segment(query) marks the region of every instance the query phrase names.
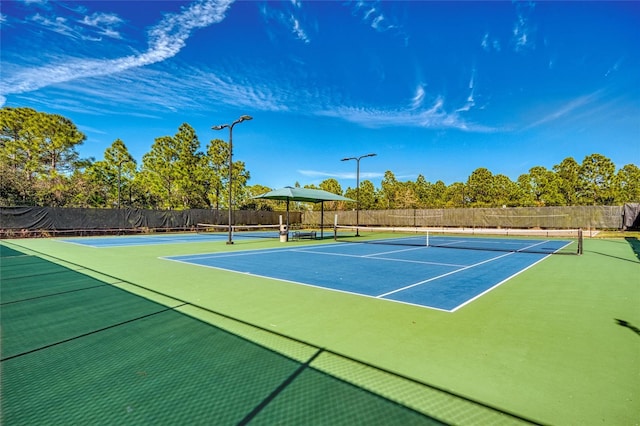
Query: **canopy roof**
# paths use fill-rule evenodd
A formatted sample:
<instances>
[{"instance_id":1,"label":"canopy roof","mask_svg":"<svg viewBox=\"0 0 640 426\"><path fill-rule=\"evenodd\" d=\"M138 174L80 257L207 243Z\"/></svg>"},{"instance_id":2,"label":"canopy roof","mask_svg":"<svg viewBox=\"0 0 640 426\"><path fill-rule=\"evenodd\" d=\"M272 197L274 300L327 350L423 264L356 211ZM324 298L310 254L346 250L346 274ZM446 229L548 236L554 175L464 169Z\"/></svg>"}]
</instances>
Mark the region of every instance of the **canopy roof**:
<instances>
[{"instance_id":1,"label":"canopy roof","mask_svg":"<svg viewBox=\"0 0 640 426\"><path fill-rule=\"evenodd\" d=\"M311 202L315 203L327 201L356 201L345 197L322 190L304 188L300 188L287 186L283 188L271 191L264 194L253 197L251 198L281 200L292 201Z\"/></svg>"}]
</instances>

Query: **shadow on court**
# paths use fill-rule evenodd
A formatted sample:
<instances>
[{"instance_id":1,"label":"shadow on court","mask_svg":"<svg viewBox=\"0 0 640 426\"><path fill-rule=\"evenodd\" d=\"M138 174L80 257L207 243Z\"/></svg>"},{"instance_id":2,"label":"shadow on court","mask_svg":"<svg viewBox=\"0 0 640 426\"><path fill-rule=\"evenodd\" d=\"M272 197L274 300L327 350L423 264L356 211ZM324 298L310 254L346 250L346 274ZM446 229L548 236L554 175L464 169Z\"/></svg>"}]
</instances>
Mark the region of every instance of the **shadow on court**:
<instances>
[{"instance_id":1,"label":"shadow on court","mask_svg":"<svg viewBox=\"0 0 640 426\"><path fill-rule=\"evenodd\" d=\"M292 424L314 423L349 424L354 417L366 423L444 424L432 417L313 368L310 363L325 351L308 346L304 356L291 357L264 347L242 337L177 311L184 303L179 301L173 306L164 306L72 270L0 245L2 282L2 369L1 408L3 424L86 424L98 423L127 424L139 423Z\"/></svg>"},{"instance_id":2,"label":"shadow on court","mask_svg":"<svg viewBox=\"0 0 640 426\"><path fill-rule=\"evenodd\" d=\"M600 239L599 242L605 242L615 244L624 244L628 243L631 247L637 259L640 260L640 241L635 237L625 237L624 241L620 239L618 240ZM593 253L598 255L607 257L628 262L637 263L637 261L632 259L616 256L598 251L590 250L585 248L585 252Z\"/></svg>"},{"instance_id":3,"label":"shadow on court","mask_svg":"<svg viewBox=\"0 0 640 426\"><path fill-rule=\"evenodd\" d=\"M624 320L616 319L615 318L616 323L621 326L629 329L635 333L639 336L640 336L640 328Z\"/></svg>"},{"instance_id":4,"label":"shadow on court","mask_svg":"<svg viewBox=\"0 0 640 426\"><path fill-rule=\"evenodd\" d=\"M629 244L634 252L637 258L640 260L640 241L635 237L626 237L625 239Z\"/></svg>"}]
</instances>

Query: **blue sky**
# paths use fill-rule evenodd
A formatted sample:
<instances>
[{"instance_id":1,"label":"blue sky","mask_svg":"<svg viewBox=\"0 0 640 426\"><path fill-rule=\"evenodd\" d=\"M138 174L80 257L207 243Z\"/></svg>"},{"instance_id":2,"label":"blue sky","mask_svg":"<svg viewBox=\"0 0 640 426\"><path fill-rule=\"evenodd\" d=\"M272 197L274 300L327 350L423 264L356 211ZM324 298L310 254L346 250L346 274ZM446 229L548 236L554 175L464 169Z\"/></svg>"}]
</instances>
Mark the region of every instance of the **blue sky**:
<instances>
[{"instance_id":1,"label":"blue sky","mask_svg":"<svg viewBox=\"0 0 640 426\"><path fill-rule=\"evenodd\" d=\"M356 163L339 160L374 152L378 156L361 160L360 179L371 179L377 187L385 171L391 170L399 180L415 180L420 173L429 181L462 182L479 166L514 179L534 166L551 167L569 156L579 161L595 152L609 157L618 168L630 163L640 166L640 2L461 2L377 1L276 2L215 0L173 1L1 1L1 60L0 105L32 108L69 117L88 137L79 150L81 156L102 159L104 150L119 137L139 162L158 136L173 135L184 121L195 127L203 149L211 138L228 139L228 131L211 131L211 125L230 123L245 113L255 118L234 127L234 159L244 161L252 176L250 183L274 188L294 184L317 184L328 178L336 178L344 189L355 186Z\"/></svg>"}]
</instances>

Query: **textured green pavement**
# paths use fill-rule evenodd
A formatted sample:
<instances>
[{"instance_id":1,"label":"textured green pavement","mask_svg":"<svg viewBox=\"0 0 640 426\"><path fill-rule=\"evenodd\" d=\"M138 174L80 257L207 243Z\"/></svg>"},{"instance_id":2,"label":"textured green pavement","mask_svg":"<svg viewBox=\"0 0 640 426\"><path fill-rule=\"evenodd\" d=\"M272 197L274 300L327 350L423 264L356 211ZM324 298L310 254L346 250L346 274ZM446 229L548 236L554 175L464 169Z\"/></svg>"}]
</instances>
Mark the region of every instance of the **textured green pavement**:
<instances>
[{"instance_id":1,"label":"textured green pavement","mask_svg":"<svg viewBox=\"0 0 640 426\"><path fill-rule=\"evenodd\" d=\"M203 321L225 323L225 327L243 327L226 323L228 316L397 373L542 423L557 424L637 424L640 420L640 266L637 240L608 240L586 239L584 256L552 256L456 312L448 313L224 271L165 261L161 256L281 247L279 242L239 242L230 247L223 243L201 243L95 249L45 239L5 241L5 245L31 254L50 255L50 259L74 269L84 267L83 272L167 306L175 299L194 308L190 315L201 316ZM420 410L429 408L418 392L406 394L398 388L394 399ZM390 397L394 389L376 389L376 379L362 385ZM336 372L337 367L328 365L327 372L347 377L351 370ZM265 424L269 422L269 411L262 412ZM253 339L250 331L236 331ZM204 311L223 314L215 318Z\"/></svg>"}]
</instances>

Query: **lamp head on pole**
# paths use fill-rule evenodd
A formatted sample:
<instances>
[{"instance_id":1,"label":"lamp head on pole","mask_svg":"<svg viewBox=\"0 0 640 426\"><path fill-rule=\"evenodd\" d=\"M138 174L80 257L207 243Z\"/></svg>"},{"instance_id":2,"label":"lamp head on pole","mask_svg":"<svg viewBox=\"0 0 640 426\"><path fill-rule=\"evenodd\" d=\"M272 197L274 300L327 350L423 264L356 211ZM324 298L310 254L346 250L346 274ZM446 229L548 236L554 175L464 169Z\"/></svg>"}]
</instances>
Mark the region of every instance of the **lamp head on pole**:
<instances>
[{"instance_id":1,"label":"lamp head on pole","mask_svg":"<svg viewBox=\"0 0 640 426\"><path fill-rule=\"evenodd\" d=\"M373 157L377 155L378 154L372 153L368 153L370 154L363 155L359 157L348 157L341 159L341 161L345 161L354 160L358 161L363 158L368 157Z\"/></svg>"},{"instance_id":2,"label":"lamp head on pole","mask_svg":"<svg viewBox=\"0 0 640 426\"><path fill-rule=\"evenodd\" d=\"M229 127L229 125L225 124L223 125L218 125L212 126L212 129L215 130L221 130L227 127Z\"/></svg>"},{"instance_id":3,"label":"lamp head on pole","mask_svg":"<svg viewBox=\"0 0 640 426\"><path fill-rule=\"evenodd\" d=\"M231 127L235 126L235 125L244 121L252 120L252 117L248 115L244 115L232 123Z\"/></svg>"}]
</instances>

